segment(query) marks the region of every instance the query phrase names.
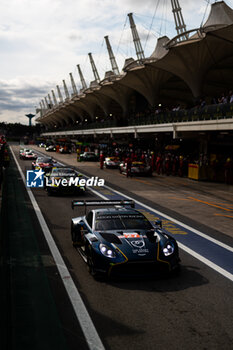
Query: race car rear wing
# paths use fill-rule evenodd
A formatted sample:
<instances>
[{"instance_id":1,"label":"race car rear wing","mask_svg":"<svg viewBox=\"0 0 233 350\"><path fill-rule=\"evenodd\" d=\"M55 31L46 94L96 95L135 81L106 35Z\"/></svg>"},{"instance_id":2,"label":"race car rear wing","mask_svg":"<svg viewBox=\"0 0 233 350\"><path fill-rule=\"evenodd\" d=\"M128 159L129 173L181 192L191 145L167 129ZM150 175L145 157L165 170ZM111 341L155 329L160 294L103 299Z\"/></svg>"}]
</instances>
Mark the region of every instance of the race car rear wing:
<instances>
[{"instance_id":1,"label":"race car rear wing","mask_svg":"<svg viewBox=\"0 0 233 350\"><path fill-rule=\"evenodd\" d=\"M135 206L135 202L132 200L73 200L71 204L73 210L75 206L80 207L84 206L86 211L86 207L89 206L107 206L111 205L116 206L129 206L132 208L136 207Z\"/></svg>"}]
</instances>

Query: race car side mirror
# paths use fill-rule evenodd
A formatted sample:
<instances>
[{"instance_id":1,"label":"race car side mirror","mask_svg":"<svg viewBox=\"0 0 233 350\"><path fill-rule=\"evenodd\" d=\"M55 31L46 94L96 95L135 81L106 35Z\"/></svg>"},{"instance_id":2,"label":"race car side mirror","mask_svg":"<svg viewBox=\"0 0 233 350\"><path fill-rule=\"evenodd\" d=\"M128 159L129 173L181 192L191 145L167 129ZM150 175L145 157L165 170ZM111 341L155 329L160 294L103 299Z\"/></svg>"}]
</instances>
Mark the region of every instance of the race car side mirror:
<instances>
[{"instance_id":1,"label":"race car side mirror","mask_svg":"<svg viewBox=\"0 0 233 350\"><path fill-rule=\"evenodd\" d=\"M162 220L156 220L155 223L155 225L160 227L162 230Z\"/></svg>"}]
</instances>

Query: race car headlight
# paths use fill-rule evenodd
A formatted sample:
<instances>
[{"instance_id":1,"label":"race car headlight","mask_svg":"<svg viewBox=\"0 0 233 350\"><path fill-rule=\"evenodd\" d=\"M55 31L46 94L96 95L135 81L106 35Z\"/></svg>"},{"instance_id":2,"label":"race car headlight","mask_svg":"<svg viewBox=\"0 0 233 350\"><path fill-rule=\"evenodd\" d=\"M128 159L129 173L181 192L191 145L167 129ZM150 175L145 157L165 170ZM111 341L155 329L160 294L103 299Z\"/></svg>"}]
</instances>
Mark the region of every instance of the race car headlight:
<instances>
[{"instance_id":1,"label":"race car headlight","mask_svg":"<svg viewBox=\"0 0 233 350\"><path fill-rule=\"evenodd\" d=\"M169 256L174 253L174 247L172 243L170 242L168 242L163 248L163 252L165 256Z\"/></svg>"},{"instance_id":2,"label":"race car headlight","mask_svg":"<svg viewBox=\"0 0 233 350\"><path fill-rule=\"evenodd\" d=\"M105 256L109 258L114 258L116 257L116 253L109 247L106 245L101 243L99 247L102 254Z\"/></svg>"}]
</instances>

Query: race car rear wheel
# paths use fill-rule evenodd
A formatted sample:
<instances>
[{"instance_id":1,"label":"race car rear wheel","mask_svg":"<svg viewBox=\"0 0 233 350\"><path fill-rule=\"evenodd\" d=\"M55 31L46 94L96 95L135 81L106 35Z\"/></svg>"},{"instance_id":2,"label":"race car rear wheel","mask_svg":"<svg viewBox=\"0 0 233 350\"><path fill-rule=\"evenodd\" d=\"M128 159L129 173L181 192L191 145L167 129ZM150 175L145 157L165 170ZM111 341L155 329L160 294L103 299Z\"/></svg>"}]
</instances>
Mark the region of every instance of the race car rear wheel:
<instances>
[{"instance_id":1,"label":"race car rear wheel","mask_svg":"<svg viewBox=\"0 0 233 350\"><path fill-rule=\"evenodd\" d=\"M91 256L92 255L87 255L87 264L89 273L94 277L95 277L96 273L95 268L94 270L94 265L93 260Z\"/></svg>"}]
</instances>

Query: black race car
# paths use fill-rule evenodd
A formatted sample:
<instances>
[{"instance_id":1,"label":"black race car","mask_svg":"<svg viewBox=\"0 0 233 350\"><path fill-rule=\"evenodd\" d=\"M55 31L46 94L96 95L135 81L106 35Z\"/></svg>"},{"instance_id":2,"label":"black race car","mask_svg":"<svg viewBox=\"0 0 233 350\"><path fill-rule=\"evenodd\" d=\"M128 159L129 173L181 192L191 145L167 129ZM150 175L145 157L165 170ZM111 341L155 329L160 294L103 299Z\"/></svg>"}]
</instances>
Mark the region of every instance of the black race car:
<instances>
[{"instance_id":1,"label":"black race car","mask_svg":"<svg viewBox=\"0 0 233 350\"><path fill-rule=\"evenodd\" d=\"M80 156L80 161L98 161L99 159L97 155L93 152L83 152L85 153L81 153Z\"/></svg>"},{"instance_id":2,"label":"black race car","mask_svg":"<svg viewBox=\"0 0 233 350\"><path fill-rule=\"evenodd\" d=\"M60 147L59 150L60 153L65 154L71 154L71 149L65 146L64 147Z\"/></svg>"},{"instance_id":3,"label":"black race car","mask_svg":"<svg viewBox=\"0 0 233 350\"><path fill-rule=\"evenodd\" d=\"M87 264L91 274L96 277L102 276L106 277L115 276L133 276L137 275L146 276L156 275L162 271L171 271L178 270L179 266L179 256L178 247L175 239L168 235L163 231L161 222L156 222L154 227L142 213L134 209L134 201L120 200L80 201L76 200L72 202L72 207L93 206L98 208L93 209L86 215L73 218L71 224L71 236L74 248L76 247ZM99 208L107 205L111 205L116 207L106 208Z\"/></svg>"},{"instance_id":4,"label":"black race car","mask_svg":"<svg viewBox=\"0 0 233 350\"><path fill-rule=\"evenodd\" d=\"M48 145L45 149L47 150L45 151L52 152L56 152L56 146L54 145Z\"/></svg>"},{"instance_id":5,"label":"black race car","mask_svg":"<svg viewBox=\"0 0 233 350\"><path fill-rule=\"evenodd\" d=\"M130 175L139 176L150 176L152 175L152 171L151 166L145 164L145 163L138 161L133 161L131 165L131 170ZM126 162L122 162L119 166L119 170L121 174L127 175L127 164Z\"/></svg>"},{"instance_id":6,"label":"black race car","mask_svg":"<svg viewBox=\"0 0 233 350\"><path fill-rule=\"evenodd\" d=\"M85 183L83 184L81 183L86 181L82 178L82 175L78 173L75 169L68 167L61 166L53 167L51 171L45 175L45 188L49 196L56 193L63 194L79 193L83 193L86 191L86 187Z\"/></svg>"}]
</instances>

